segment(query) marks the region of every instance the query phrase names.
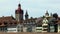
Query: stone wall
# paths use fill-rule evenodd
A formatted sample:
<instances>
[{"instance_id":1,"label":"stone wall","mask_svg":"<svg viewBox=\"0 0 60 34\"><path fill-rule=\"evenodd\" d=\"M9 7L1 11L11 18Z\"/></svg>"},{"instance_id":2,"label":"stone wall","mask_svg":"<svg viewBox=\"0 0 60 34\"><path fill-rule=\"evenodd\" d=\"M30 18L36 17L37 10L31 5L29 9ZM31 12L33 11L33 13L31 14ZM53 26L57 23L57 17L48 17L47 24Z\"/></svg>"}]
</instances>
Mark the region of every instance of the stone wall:
<instances>
[{"instance_id":1,"label":"stone wall","mask_svg":"<svg viewBox=\"0 0 60 34\"><path fill-rule=\"evenodd\" d=\"M60 34L60 33L41 33L29 32L24 32L14 33L10 32L12 33L0 32L0 34Z\"/></svg>"}]
</instances>

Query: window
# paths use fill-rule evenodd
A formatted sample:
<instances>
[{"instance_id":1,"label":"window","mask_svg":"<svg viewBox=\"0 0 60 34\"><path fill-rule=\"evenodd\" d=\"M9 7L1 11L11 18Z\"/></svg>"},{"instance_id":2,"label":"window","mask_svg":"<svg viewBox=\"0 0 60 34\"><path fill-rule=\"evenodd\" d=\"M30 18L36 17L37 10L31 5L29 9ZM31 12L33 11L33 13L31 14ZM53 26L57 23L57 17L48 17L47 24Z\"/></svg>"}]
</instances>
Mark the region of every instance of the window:
<instances>
[{"instance_id":1,"label":"window","mask_svg":"<svg viewBox=\"0 0 60 34\"><path fill-rule=\"evenodd\" d=\"M50 29L50 32L54 32L55 30L54 29Z\"/></svg>"},{"instance_id":2,"label":"window","mask_svg":"<svg viewBox=\"0 0 60 34\"><path fill-rule=\"evenodd\" d=\"M32 28L27 28L27 32L32 32Z\"/></svg>"},{"instance_id":3,"label":"window","mask_svg":"<svg viewBox=\"0 0 60 34\"><path fill-rule=\"evenodd\" d=\"M2 31L2 28L0 28L0 31Z\"/></svg>"},{"instance_id":4,"label":"window","mask_svg":"<svg viewBox=\"0 0 60 34\"><path fill-rule=\"evenodd\" d=\"M43 31L47 31L49 29L43 29Z\"/></svg>"},{"instance_id":5,"label":"window","mask_svg":"<svg viewBox=\"0 0 60 34\"><path fill-rule=\"evenodd\" d=\"M50 26L50 29L54 29L54 26Z\"/></svg>"},{"instance_id":6,"label":"window","mask_svg":"<svg viewBox=\"0 0 60 34\"><path fill-rule=\"evenodd\" d=\"M42 27L42 25L37 25L37 27Z\"/></svg>"},{"instance_id":7,"label":"window","mask_svg":"<svg viewBox=\"0 0 60 34\"><path fill-rule=\"evenodd\" d=\"M14 23L9 23L11 25Z\"/></svg>"},{"instance_id":8,"label":"window","mask_svg":"<svg viewBox=\"0 0 60 34\"><path fill-rule=\"evenodd\" d=\"M50 32L54 32L54 30L55 30L53 25L51 25L50 28Z\"/></svg>"},{"instance_id":9,"label":"window","mask_svg":"<svg viewBox=\"0 0 60 34\"><path fill-rule=\"evenodd\" d=\"M47 28L49 26L43 26L43 28Z\"/></svg>"},{"instance_id":10,"label":"window","mask_svg":"<svg viewBox=\"0 0 60 34\"><path fill-rule=\"evenodd\" d=\"M13 23L16 25L18 23Z\"/></svg>"},{"instance_id":11,"label":"window","mask_svg":"<svg viewBox=\"0 0 60 34\"><path fill-rule=\"evenodd\" d=\"M35 29L38 30L43 30L41 29Z\"/></svg>"},{"instance_id":12,"label":"window","mask_svg":"<svg viewBox=\"0 0 60 34\"><path fill-rule=\"evenodd\" d=\"M21 29L19 28L17 28L18 33Z\"/></svg>"},{"instance_id":13,"label":"window","mask_svg":"<svg viewBox=\"0 0 60 34\"><path fill-rule=\"evenodd\" d=\"M4 25L7 25L7 22L4 22Z\"/></svg>"},{"instance_id":14,"label":"window","mask_svg":"<svg viewBox=\"0 0 60 34\"><path fill-rule=\"evenodd\" d=\"M0 23L1 26L3 24L1 23Z\"/></svg>"}]
</instances>

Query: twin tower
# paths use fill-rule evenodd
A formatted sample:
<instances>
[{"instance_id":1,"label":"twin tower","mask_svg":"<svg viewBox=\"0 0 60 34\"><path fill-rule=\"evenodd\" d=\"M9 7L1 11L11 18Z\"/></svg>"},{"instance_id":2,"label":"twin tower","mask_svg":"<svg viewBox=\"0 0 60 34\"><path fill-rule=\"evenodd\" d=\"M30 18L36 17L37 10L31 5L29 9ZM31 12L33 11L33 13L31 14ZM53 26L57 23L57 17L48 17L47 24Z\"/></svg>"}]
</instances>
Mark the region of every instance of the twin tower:
<instances>
[{"instance_id":1,"label":"twin tower","mask_svg":"<svg viewBox=\"0 0 60 34\"><path fill-rule=\"evenodd\" d=\"M15 18L18 22L22 23L23 22L23 18L24 12L21 8L21 4L18 4L18 7L16 11L15 9ZM28 14L26 10L25 19L28 19Z\"/></svg>"}]
</instances>

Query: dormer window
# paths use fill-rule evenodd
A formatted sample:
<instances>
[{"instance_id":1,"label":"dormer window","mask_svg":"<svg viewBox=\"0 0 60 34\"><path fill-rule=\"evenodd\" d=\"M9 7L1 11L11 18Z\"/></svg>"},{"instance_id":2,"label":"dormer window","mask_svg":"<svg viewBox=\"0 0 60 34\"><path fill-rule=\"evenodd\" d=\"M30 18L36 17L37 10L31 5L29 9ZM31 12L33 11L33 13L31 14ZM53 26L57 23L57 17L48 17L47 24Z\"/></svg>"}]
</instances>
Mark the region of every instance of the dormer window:
<instances>
[{"instance_id":1,"label":"dormer window","mask_svg":"<svg viewBox=\"0 0 60 34\"><path fill-rule=\"evenodd\" d=\"M9 23L11 25L14 23Z\"/></svg>"},{"instance_id":2,"label":"dormer window","mask_svg":"<svg viewBox=\"0 0 60 34\"><path fill-rule=\"evenodd\" d=\"M4 25L7 25L7 22L4 22Z\"/></svg>"}]
</instances>

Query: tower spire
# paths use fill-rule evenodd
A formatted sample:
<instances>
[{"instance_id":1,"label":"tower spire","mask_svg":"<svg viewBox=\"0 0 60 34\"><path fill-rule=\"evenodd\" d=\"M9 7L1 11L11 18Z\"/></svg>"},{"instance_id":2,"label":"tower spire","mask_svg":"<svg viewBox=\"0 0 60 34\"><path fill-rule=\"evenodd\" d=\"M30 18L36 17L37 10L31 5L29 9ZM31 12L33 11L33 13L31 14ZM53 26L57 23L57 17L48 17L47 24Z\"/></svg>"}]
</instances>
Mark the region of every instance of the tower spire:
<instances>
[{"instance_id":1,"label":"tower spire","mask_svg":"<svg viewBox=\"0 0 60 34\"><path fill-rule=\"evenodd\" d=\"M26 9L26 14L24 14L28 16L28 13Z\"/></svg>"},{"instance_id":2,"label":"tower spire","mask_svg":"<svg viewBox=\"0 0 60 34\"><path fill-rule=\"evenodd\" d=\"M26 19L28 19L28 15L29 16L27 11L26 9L25 18Z\"/></svg>"},{"instance_id":3,"label":"tower spire","mask_svg":"<svg viewBox=\"0 0 60 34\"><path fill-rule=\"evenodd\" d=\"M21 4L19 2L18 7L21 7Z\"/></svg>"},{"instance_id":4,"label":"tower spire","mask_svg":"<svg viewBox=\"0 0 60 34\"><path fill-rule=\"evenodd\" d=\"M45 17L48 17L49 15L48 10L46 10Z\"/></svg>"},{"instance_id":5,"label":"tower spire","mask_svg":"<svg viewBox=\"0 0 60 34\"><path fill-rule=\"evenodd\" d=\"M47 15L49 15L48 10L46 12Z\"/></svg>"},{"instance_id":6,"label":"tower spire","mask_svg":"<svg viewBox=\"0 0 60 34\"><path fill-rule=\"evenodd\" d=\"M21 4L19 2L18 6L18 10L21 10Z\"/></svg>"}]
</instances>

